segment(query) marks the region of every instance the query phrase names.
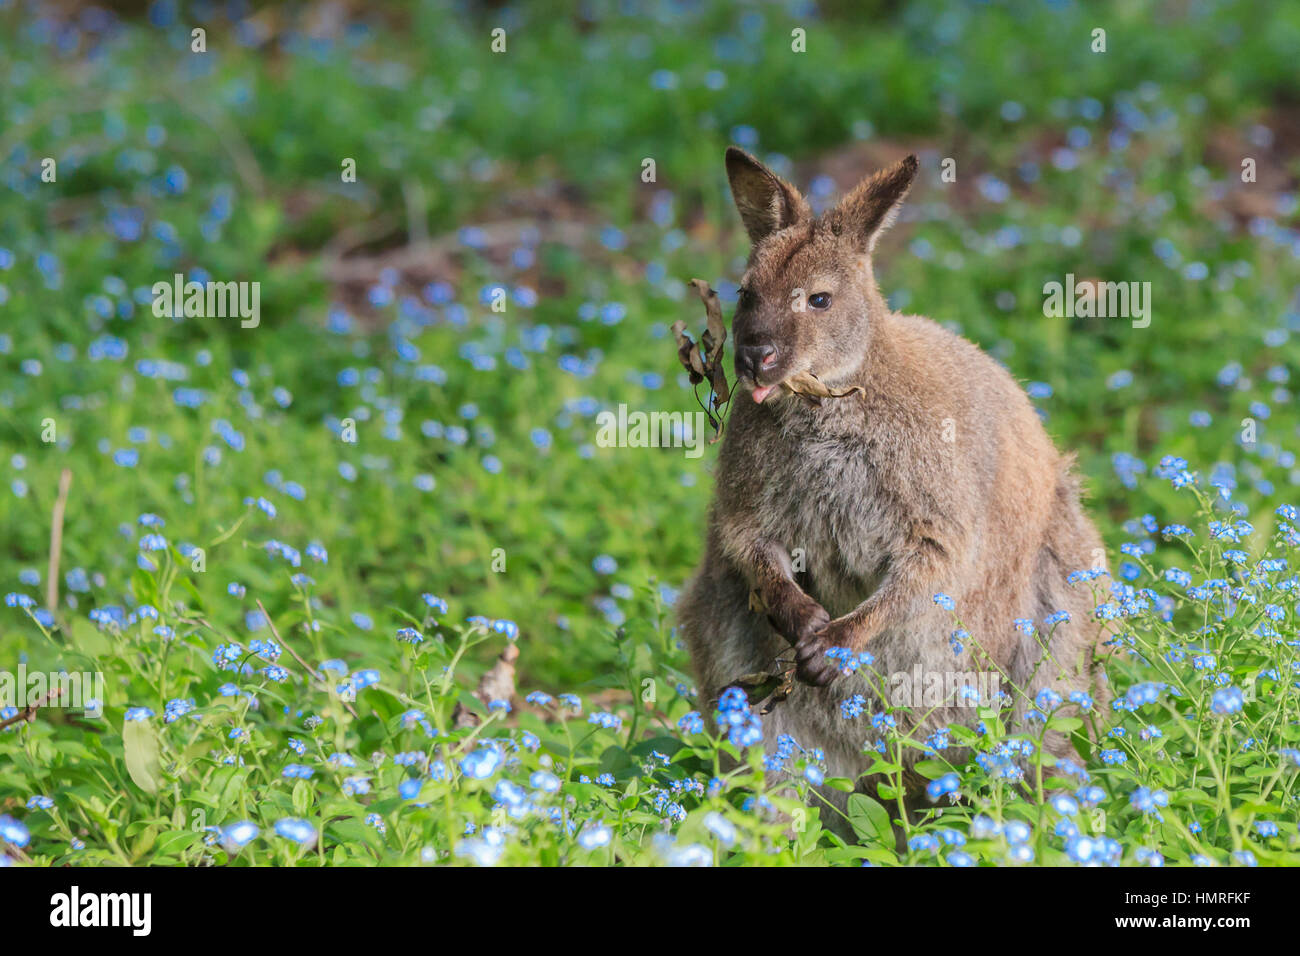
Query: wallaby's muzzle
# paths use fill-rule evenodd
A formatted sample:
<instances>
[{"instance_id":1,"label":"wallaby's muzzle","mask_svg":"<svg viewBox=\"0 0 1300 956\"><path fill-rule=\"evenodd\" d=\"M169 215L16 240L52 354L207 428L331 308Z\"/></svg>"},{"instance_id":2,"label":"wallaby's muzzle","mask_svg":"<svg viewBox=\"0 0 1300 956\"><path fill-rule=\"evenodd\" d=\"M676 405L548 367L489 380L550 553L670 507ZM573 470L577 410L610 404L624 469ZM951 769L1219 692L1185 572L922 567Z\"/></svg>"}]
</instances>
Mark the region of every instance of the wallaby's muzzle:
<instances>
[{"instance_id":1,"label":"wallaby's muzzle","mask_svg":"<svg viewBox=\"0 0 1300 956\"><path fill-rule=\"evenodd\" d=\"M739 378L757 381L761 372L776 363L776 350L774 346L769 344L737 346L735 359L736 373Z\"/></svg>"},{"instance_id":2,"label":"wallaby's muzzle","mask_svg":"<svg viewBox=\"0 0 1300 956\"><path fill-rule=\"evenodd\" d=\"M752 388L752 396L755 402L760 403L775 390L785 376L786 370L776 346L768 343L753 345L736 345L735 367L738 380L743 384Z\"/></svg>"}]
</instances>

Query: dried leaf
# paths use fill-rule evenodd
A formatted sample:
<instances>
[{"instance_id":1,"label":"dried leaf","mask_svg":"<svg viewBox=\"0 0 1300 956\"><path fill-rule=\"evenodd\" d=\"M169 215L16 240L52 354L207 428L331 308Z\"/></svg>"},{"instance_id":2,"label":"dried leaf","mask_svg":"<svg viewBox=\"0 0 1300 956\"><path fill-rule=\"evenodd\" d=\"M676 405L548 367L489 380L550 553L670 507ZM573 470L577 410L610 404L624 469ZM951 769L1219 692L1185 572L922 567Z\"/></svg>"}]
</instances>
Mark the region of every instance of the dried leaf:
<instances>
[{"instance_id":1,"label":"dried leaf","mask_svg":"<svg viewBox=\"0 0 1300 956\"><path fill-rule=\"evenodd\" d=\"M738 687L745 693L751 705L763 700L771 695L782 683L782 675L763 672L757 672L745 675L729 683L728 686Z\"/></svg>"},{"instance_id":2,"label":"dried leaf","mask_svg":"<svg viewBox=\"0 0 1300 956\"><path fill-rule=\"evenodd\" d=\"M724 404L730 399L730 392L725 373L721 363L717 363L712 367L710 381L712 389L716 396L715 406Z\"/></svg>"},{"instance_id":3,"label":"dried leaf","mask_svg":"<svg viewBox=\"0 0 1300 956\"><path fill-rule=\"evenodd\" d=\"M679 320L673 324L672 328L678 347L678 359L689 374L692 385L698 384L705 379L705 369L698 347L685 330L685 323Z\"/></svg>"},{"instance_id":4,"label":"dried leaf","mask_svg":"<svg viewBox=\"0 0 1300 956\"><path fill-rule=\"evenodd\" d=\"M707 356L707 364L713 368L720 363L726 338L726 328L717 294L706 281L698 278L690 280L690 284L705 304L706 312L706 331L702 339L705 344L704 350Z\"/></svg>"},{"instance_id":5,"label":"dried leaf","mask_svg":"<svg viewBox=\"0 0 1300 956\"><path fill-rule=\"evenodd\" d=\"M760 716L766 716L780 703L787 699L793 688L794 669L790 668L784 673L774 673L758 672L745 675L729 683L728 687L737 687L745 693L750 706L756 708Z\"/></svg>"},{"instance_id":6,"label":"dried leaf","mask_svg":"<svg viewBox=\"0 0 1300 956\"><path fill-rule=\"evenodd\" d=\"M474 694L484 705L490 708L494 701L511 701L515 695L515 685L516 663L520 652L517 644L508 643L496 661L481 677Z\"/></svg>"},{"instance_id":7,"label":"dried leaf","mask_svg":"<svg viewBox=\"0 0 1300 956\"><path fill-rule=\"evenodd\" d=\"M462 702L458 701L453 709L451 717L454 729L460 730L472 728L478 726L481 722L479 717Z\"/></svg>"},{"instance_id":8,"label":"dried leaf","mask_svg":"<svg viewBox=\"0 0 1300 956\"><path fill-rule=\"evenodd\" d=\"M758 706L759 716L765 716L775 709L776 705L788 698L793 689L795 669L791 668L785 675L780 684L765 701Z\"/></svg>"},{"instance_id":9,"label":"dried leaf","mask_svg":"<svg viewBox=\"0 0 1300 956\"><path fill-rule=\"evenodd\" d=\"M692 387L707 380L712 394L704 409L715 432L709 444L720 440L722 424L713 412L720 412L730 399L732 393L726 377L724 358L726 336L726 327L717 293L703 279L691 279L690 284L704 303L706 311L706 328L697 344L686 330L686 323L678 320L671 327L677 346L678 359L687 372Z\"/></svg>"}]
</instances>

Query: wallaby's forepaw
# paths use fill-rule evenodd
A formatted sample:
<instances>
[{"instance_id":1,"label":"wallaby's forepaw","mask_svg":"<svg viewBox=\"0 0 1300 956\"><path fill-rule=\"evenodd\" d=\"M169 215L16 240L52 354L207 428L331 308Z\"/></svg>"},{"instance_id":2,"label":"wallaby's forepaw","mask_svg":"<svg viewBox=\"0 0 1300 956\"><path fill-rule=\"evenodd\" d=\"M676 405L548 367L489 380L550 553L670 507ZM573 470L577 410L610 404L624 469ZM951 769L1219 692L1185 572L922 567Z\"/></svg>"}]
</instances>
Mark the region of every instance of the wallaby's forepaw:
<instances>
[{"instance_id":1,"label":"wallaby's forepaw","mask_svg":"<svg viewBox=\"0 0 1300 956\"><path fill-rule=\"evenodd\" d=\"M827 656L827 652L834 648L851 648L857 645L858 628L851 618L840 618L830 622L795 645L797 674L801 681L813 686L826 686L842 673L843 662Z\"/></svg>"},{"instance_id":2,"label":"wallaby's forepaw","mask_svg":"<svg viewBox=\"0 0 1300 956\"><path fill-rule=\"evenodd\" d=\"M836 645L826 639L826 631L822 630L805 638L795 645L796 671L798 679L804 683L813 686L825 686L832 682L840 672L840 664L826 656L826 652Z\"/></svg>"},{"instance_id":3,"label":"wallaby's forepaw","mask_svg":"<svg viewBox=\"0 0 1300 956\"><path fill-rule=\"evenodd\" d=\"M822 606L809 598L798 603L770 609L769 620L773 626L792 646L796 646L817 634L829 624L830 616Z\"/></svg>"}]
</instances>

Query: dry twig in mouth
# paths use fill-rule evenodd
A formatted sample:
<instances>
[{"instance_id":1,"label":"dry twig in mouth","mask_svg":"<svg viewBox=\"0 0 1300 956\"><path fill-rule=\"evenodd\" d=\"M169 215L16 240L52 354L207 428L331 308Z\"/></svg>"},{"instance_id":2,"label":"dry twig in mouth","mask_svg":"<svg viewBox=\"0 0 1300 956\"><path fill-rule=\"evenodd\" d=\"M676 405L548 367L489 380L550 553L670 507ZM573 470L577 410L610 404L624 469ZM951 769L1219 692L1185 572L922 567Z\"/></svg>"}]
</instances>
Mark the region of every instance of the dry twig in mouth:
<instances>
[{"instance_id":1,"label":"dry twig in mouth","mask_svg":"<svg viewBox=\"0 0 1300 956\"><path fill-rule=\"evenodd\" d=\"M865 390L860 386L854 385L845 389L837 390L828 387L810 371L805 371L792 376L781 384L782 388L805 399L811 405L821 405L821 398L842 398L854 393L865 394Z\"/></svg>"}]
</instances>

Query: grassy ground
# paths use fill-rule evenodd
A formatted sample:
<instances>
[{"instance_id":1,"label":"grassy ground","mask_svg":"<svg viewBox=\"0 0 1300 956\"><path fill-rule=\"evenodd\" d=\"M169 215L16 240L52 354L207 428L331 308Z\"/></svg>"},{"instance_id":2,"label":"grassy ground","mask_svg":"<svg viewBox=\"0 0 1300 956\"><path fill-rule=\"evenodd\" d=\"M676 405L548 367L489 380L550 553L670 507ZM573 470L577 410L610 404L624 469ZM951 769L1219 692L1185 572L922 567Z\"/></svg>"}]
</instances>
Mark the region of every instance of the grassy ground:
<instances>
[{"instance_id":1,"label":"grassy ground","mask_svg":"<svg viewBox=\"0 0 1300 956\"><path fill-rule=\"evenodd\" d=\"M840 847L813 824L792 837L769 811L817 801L743 769L714 784L720 745L676 726L695 703L671 630L671 600L699 553L712 453L596 447L595 413L608 407L692 411L667 328L702 319L683 282L704 275L730 300L746 249L722 178L721 149L745 144L826 201L904 147L921 153L922 179L878 258L891 303L954 325L1026 381L1057 442L1077 451L1118 578L1153 593L1116 595L1132 640L1113 660L1117 690L1158 682L1183 694L1097 717L1129 729L1088 758L1089 781L1057 769L1093 815L1081 829L1140 863L1144 846L1175 862L1295 859L1295 615L1289 569L1255 562L1286 557L1299 419L1288 383L1297 366L1297 83L1300 13L1275 4L971 4L929 1L904 4L591 8L590 20L539 7L458 14L434 2L337 25L314 7L296 21L272 8L240 23L159 3L127 23L41 18L14 3L0 9L0 171L0 499L3 667L104 673L104 718L92 724L55 709L0 734L0 811L13 820L13 856L41 861L368 860L642 861L703 855L721 861L894 860L883 791L854 803L866 849ZM1078 860L1043 789L934 754L934 776L955 772L969 801L931 819L919 835L960 832L972 861ZM1044 317L1042 285L1067 275L1152 283L1152 323ZM155 318L148 289L173 275L261 282L261 321ZM485 709L467 693L517 628L519 699L458 732L452 708ZM71 472L54 609L45 609L52 515L63 470ZM1175 488L1156 464L1172 454L1201 476L1196 491ZM530 690L582 695L582 711L522 701ZM285 816L311 822L310 848L272 833ZM996 765L1009 747L991 717L981 749ZM1141 526L1190 525L1190 547ZM1168 796L1171 807L1144 811L1136 788ZM907 745L884 734L883 774ZM190 27L205 27L207 53L190 52ZM1209 520L1253 526L1212 537ZM807 53L791 52L793 29L806 30ZM506 29L506 52L491 51L493 28ZM262 834L214 832L249 820ZM1244 711L1218 697L1240 687Z\"/></svg>"}]
</instances>

